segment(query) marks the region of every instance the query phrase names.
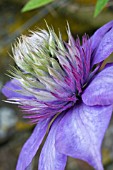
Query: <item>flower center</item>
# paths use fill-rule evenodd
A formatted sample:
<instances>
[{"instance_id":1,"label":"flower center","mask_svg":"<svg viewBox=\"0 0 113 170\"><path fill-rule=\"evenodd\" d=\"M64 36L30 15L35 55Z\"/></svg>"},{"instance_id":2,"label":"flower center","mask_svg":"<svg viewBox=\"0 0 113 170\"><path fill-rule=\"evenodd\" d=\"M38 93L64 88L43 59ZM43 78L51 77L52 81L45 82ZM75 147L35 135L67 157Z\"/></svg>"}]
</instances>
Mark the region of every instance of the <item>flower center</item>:
<instances>
[{"instance_id":1,"label":"flower center","mask_svg":"<svg viewBox=\"0 0 113 170\"><path fill-rule=\"evenodd\" d=\"M33 33L30 37L23 36L19 41L13 48L13 53L17 66L21 69L14 69L13 76L19 81L21 88L18 92L28 96L28 100L24 99L25 98L20 99L16 99L20 105L26 112L30 114L30 116L26 116L31 119L35 122L41 119L49 117L65 110L71 107L76 101L80 100L80 96L82 92L84 84L86 84L89 76L90 70L91 46L90 42L87 36L83 36L82 41L82 45L80 45L80 41L78 37L76 41L72 37L70 30L68 28L68 43L64 42L63 41L60 35L59 39L52 29L49 28L49 32L45 31L37 32Z\"/></svg>"}]
</instances>

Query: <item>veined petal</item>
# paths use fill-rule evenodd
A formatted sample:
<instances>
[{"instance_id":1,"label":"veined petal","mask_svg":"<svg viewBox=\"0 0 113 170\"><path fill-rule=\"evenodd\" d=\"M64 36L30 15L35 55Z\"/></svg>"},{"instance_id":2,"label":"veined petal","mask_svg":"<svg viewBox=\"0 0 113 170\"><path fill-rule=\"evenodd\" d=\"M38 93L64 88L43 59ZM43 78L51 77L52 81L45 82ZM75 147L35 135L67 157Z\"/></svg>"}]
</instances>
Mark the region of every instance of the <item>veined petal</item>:
<instances>
[{"instance_id":1,"label":"veined petal","mask_svg":"<svg viewBox=\"0 0 113 170\"><path fill-rule=\"evenodd\" d=\"M93 59L93 64L96 64L106 59L113 51L113 28L107 33L106 34L103 38L98 47Z\"/></svg>"},{"instance_id":2,"label":"veined petal","mask_svg":"<svg viewBox=\"0 0 113 170\"><path fill-rule=\"evenodd\" d=\"M99 73L95 77L86 89L83 94L82 97L83 102L87 105L93 106L94 105L108 105L113 104L113 64L107 64L105 68Z\"/></svg>"},{"instance_id":3,"label":"veined petal","mask_svg":"<svg viewBox=\"0 0 113 170\"><path fill-rule=\"evenodd\" d=\"M91 44L92 42L91 46L93 54L92 63L92 65L96 64L102 61L108 57L113 51L112 45L113 41L113 21L110 21L110 22L106 24L96 31L92 37L91 38Z\"/></svg>"},{"instance_id":4,"label":"veined petal","mask_svg":"<svg viewBox=\"0 0 113 170\"><path fill-rule=\"evenodd\" d=\"M16 170L26 170L26 169L30 164L38 149L46 133L48 125L50 121L50 119L45 120L41 121L40 121L35 128L32 134L25 144L24 145L21 151L18 161L17 165Z\"/></svg>"},{"instance_id":5,"label":"veined petal","mask_svg":"<svg viewBox=\"0 0 113 170\"><path fill-rule=\"evenodd\" d=\"M86 105L82 103L83 104L81 104L70 109L62 119L59 124L56 134L56 147L59 152L66 155L79 159L83 160L87 162L97 170L103 170L103 165L102 167L100 148L101 150L101 145L104 135L109 123L111 117L112 111L112 106L105 106L107 107L101 106L97 106L91 107Z\"/></svg>"},{"instance_id":6,"label":"veined petal","mask_svg":"<svg viewBox=\"0 0 113 170\"><path fill-rule=\"evenodd\" d=\"M51 129L50 130L49 134L43 147L42 150L39 161L39 170L64 170L65 166L66 166L67 156L58 152L58 150L56 150L55 145L55 140L56 132L58 125L59 122L62 117L62 115L60 115L60 116L56 118L56 119L52 125Z\"/></svg>"},{"instance_id":7,"label":"veined petal","mask_svg":"<svg viewBox=\"0 0 113 170\"><path fill-rule=\"evenodd\" d=\"M109 33L109 30L113 28L113 21L112 21L108 22L108 23L104 25L95 32L91 38L92 44L92 50L93 50L98 47L98 45L103 37L108 31Z\"/></svg>"}]
</instances>

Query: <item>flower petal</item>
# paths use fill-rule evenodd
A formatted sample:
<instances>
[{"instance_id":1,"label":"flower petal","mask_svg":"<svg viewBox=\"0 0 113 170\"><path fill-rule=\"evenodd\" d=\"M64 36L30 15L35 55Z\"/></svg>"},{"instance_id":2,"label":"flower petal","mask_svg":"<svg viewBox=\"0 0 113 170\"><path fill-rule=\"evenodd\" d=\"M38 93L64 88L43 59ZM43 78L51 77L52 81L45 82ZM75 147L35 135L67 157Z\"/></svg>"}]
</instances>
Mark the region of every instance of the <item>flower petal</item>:
<instances>
[{"instance_id":1,"label":"flower petal","mask_svg":"<svg viewBox=\"0 0 113 170\"><path fill-rule=\"evenodd\" d=\"M56 132L58 125L59 122L61 118L61 115L57 118L56 119L52 126L48 136L44 145L42 149L42 150L39 161L39 170L64 170L66 164L67 158L68 157L58 152L58 150L56 150L55 145L55 140Z\"/></svg>"},{"instance_id":2,"label":"flower petal","mask_svg":"<svg viewBox=\"0 0 113 170\"><path fill-rule=\"evenodd\" d=\"M26 170L33 170L32 161L27 168L24 169Z\"/></svg>"},{"instance_id":3,"label":"flower petal","mask_svg":"<svg viewBox=\"0 0 113 170\"><path fill-rule=\"evenodd\" d=\"M58 151L69 156L86 161L87 162L97 170L103 170L103 168L101 160L101 155L100 150L102 141L110 120L112 112L112 106L105 106L107 107L101 106L97 106L91 107L84 104L79 104L81 105L76 106L69 110L62 120L60 121L59 126L57 130L56 141L56 147Z\"/></svg>"},{"instance_id":4,"label":"flower petal","mask_svg":"<svg viewBox=\"0 0 113 170\"><path fill-rule=\"evenodd\" d=\"M83 94L82 97L83 102L87 105L93 106L94 105L108 105L113 104L113 64L107 64L105 68L99 73L97 75L92 81L86 89Z\"/></svg>"},{"instance_id":5,"label":"flower petal","mask_svg":"<svg viewBox=\"0 0 113 170\"><path fill-rule=\"evenodd\" d=\"M21 151L18 161L17 165L16 170L25 170L30 164L38 149L46 133L48 125L50 121L50 119L46 119L48 120L41 121L38 123L33 132L31 136L24 145Z\"/></svg>"},{"instance_id":6,"label":"flower petal","mask_svg":"<svg viewBox=\"0 0 113 170\"><path fill-rule=\"evenodd\" d=\"M93 57L92 65L96 64L102 61L108 57L113 51L113 45L112 47L113 41L113 21L110 22L106 24L96 31L92 37L91 36L91 41L92 45L91 46L93 54L92 53Z\"/></svg>"},{"instance_id":7,"label":"flower petal","mask_svg":"<svg viewBox=\"0 0 113 170\"><path fill-rule=\"evenodd\" d=\"M113 21L112 21L108 22L108 23L104 25L95 32L91 38L92 46L92 50L96 50L94 49L97 48L101 40L108 31L109 33L109 30L113 28Z\"/></svg>"},{"instance_id":8,"label":"flower petal","mask_svg":"<svg viewBox=\"0 0 113 170\"><path fill-rule=\"evenodd\" d=\"M7 82L3 88L2 89L2 93L8 98L16 98L14 97L21 98L25 98L27 97L16 91L22 90L21 86L19 81L15 79L10 80L12 81Z\"/></svg>"}]
</instances>

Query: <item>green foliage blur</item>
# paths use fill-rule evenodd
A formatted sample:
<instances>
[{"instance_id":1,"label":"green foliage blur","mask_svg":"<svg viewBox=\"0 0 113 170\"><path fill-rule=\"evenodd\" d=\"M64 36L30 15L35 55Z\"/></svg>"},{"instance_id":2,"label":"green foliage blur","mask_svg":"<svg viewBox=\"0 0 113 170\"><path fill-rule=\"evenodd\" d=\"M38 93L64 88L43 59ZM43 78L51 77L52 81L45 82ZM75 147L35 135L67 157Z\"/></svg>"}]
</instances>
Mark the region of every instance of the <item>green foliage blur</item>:
<instances>
[{"instance_id":1,"label":"green foliage blur","mask_svg":"<svg viewBox=\"0 0 113 170\"><path fill-rule=\"evenodd\" d=\"M27 1L29 2L23 7L22 12L25 12L33 9L38 8L47 4L53 1L54 0L29 0L31 1Z\"/></svg>"},{"instance_id":2,"label":"green foliage blur","mask_svg":"<svg viewBox=\"0 0 113 170\"><path fill-rule=\"evenodd\" d=\"M99 14L106 5L107 4L109 0L97 0L97 1L94 14L95 17Z\"/></svg>"},{"instance_id":3,"label":"green foliage blur","mask_svg":"<svg viewBox=\"0 0 113 170\"><path fill-rule=\"evenodd\" d=\"M22 8L22 12L25 12L38 8L48 4L49 3L53 1L56 1L54 0L29 0L27 4ZM98 15L106 5L107 4L109 0L97 0L97 1L94 13L94 17L98 16Z\"/></svg>"}]
</instances>

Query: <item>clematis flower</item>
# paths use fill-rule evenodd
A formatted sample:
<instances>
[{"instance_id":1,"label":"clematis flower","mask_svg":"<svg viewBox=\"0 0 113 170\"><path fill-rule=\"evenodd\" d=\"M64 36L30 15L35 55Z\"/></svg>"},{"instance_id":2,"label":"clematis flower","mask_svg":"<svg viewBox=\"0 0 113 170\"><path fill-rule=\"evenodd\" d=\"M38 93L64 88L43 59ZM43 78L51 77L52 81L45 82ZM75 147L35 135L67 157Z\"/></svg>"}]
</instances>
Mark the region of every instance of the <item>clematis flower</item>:
<instances>
[{"instance_id":1,"label":"clematis flower","mask_svg":"<svg viewBox=\"0 0 113 170\"><path fill-rule=\"evenodd\" d=\"M16 170L26 170L30 167L32 160L36 153L48 130L48 135L40 155L38 170L64 170L66 165L67 157L68 156L86 161L90 165L97 170L103 170L101 154L101 146L105 133L110 121L112 113L113 97L113 63L104 65L106 66L102 70L101 66L103 62L113 51L113 20L96 31L93 36L89 39L87 35L84 35L81 44L78 37L75 41L69 28L67 29L68 37L68 41L67 43L62 40L61 35L57 36L52 28L48 28L48 31L42 30L34 32L31 32L30 36L22 36L13 47L13 55L17 67L14 68L12 73L13 79L5 85L1 92L8 98L7 101L11 103L18 104L20 108L24 111L24 117L29 119L30 122L37 124L32 134L23 147L20 154L17 165Z\"/></svg>"}]
</instances>

